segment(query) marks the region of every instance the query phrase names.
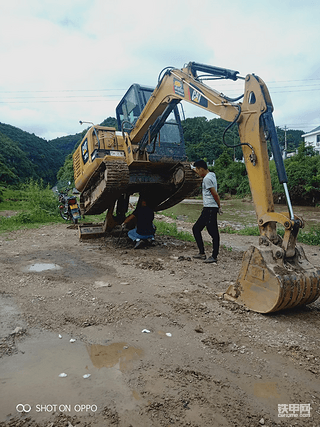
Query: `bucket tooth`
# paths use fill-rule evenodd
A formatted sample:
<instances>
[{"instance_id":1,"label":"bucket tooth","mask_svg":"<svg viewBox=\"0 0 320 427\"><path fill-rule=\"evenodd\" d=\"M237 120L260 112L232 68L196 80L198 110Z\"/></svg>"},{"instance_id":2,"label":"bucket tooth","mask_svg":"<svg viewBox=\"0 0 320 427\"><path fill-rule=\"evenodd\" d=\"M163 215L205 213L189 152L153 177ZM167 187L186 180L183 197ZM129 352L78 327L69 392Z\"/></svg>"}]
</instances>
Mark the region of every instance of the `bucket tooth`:
<instances>
[{"instance_id":1,"label":"bucket tooth","mask_svg":"<svg viewBox=\"0 0 320 427\"><path fill-rule=\"evenodd\" d=\"M262 313L268 313L278 311L312 303L320 296L320 271L315 268L307 259L302 247L297 247L294 257L285 259L282 255L283 251L276 245L271 244L267 246L251 246L245 253L243 259L242 266L235 286L229 287L225 294L230 297L236 302L247 307L251 310Z\"/></svg>"}]
</instances>

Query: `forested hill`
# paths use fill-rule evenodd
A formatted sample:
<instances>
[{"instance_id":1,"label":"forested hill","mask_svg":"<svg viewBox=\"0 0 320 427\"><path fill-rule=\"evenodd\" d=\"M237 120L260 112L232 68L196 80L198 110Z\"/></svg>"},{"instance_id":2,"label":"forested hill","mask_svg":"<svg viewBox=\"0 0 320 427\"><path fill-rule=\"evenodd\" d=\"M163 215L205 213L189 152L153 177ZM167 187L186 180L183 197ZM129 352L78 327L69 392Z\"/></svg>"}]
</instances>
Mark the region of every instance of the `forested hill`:
<instances>
[{"instance_id":1,"label":"forested hill","mask_svg":"<svg viewBox=\"0 0 320 427\"><path fill-rule=\"evenodd\" d=\"M69 154L73 152L76 146L78 146L81 141L83 136L83 132L75 134L57 138L49 141L61 152L62 154L63 152L64 158Z\"/></svg>"},{"instance_id":2,"label":"forested hill","mask_svg":"<svg viewBox=\"0 0 320 427\"><path fill-rule=\"evenodd\" d=\"M68 155L73 153L80 143L82 139L87 131L87 128L83 128L82 131L76 134L62 137L51 140L50 142L58 149L64 154L64 159ZM117 123L116 119L112 117L108 117L99 125L103 126L114 127L117 129Z\"/></svg>"},{"instance_id":3,"label":"forested hill","mask_svg":"<svg viewBox=\"0 0 320 427\"><path fill-rule=\"evenodd\" d=\"M11 125L0 122L0 183L12 185L21 183L31 178L37 180L42 179L45 185L47 184L54 185L57 180L57 173L64 164L67 157L71 155L79 144L87 129L82 129L82 131L76 134L58 138L48 141L39 137L34 134L31 134ZM116 118L108 117L100 125L116 127Z\"/></svg>"},{"instance_id":4,"label":"forested hill","mask_svg":"<svg viewBox=\"0 0 320 427\"><path fill-rule=\"evenodd\" d=\"M194 161L198 159L206 159L211 164L215 160L224 152L225 148L222 141L224 130L230 123L220 118L214 118L210 120L204 117L197 117L193 118L188 118L182 122L186 146L186 150L189 161ZM292 130L288 129L285 136L285 131L277 127L277 133L281 149L284 149L285 141L286 136L288 152L295 152L303 140L301 136L304 132L301 130ZM225 142L231 146L238 144L240 141L237 126L234 126L225 133ZM242 151L241 147L237 147L232 155L238 160L242 160ZM269 155L271 158L271 149L269 149Z\"/></svg>"},{"instance_id":5,"label":"forested hill","mask_svg":"<svg viewBox=\"0 0 320 427\"><path fill-rule=\"evenodd\" d=\"M83 128L82 132L48 141L10 125L0 123L0 182L10 184L19 184L29 178L42 179L44 183L52 185L56 183L58 171L60 170L60 175L67 176L71 181L73 176L71 155L80 142L87 129ZM222 134L229 123L219 118L209 120L204 117L187 118L182 123L186 147L186 151L189 161L194 161L200 158L206 159L211 165L213 160L217 160L226 148L222 143ZM295 151L301 142L303 131L287 130L286 136L288 145L288 151ZM226 134L225 139L230 146L239 142L237 126L233 126ZM100 124L106 126L117 127L116 118L109 117ZM230 157L242 158L242 151L239 146L235 151L229 150ZM284 131L277 127L280 146L284 147Z\"/></svg>"},{"instance_id":6,"label":"forested hill","mask_svg":"<svg viewBox=\"0 0 320 427\"><path fill-rule=\"evenodd\" d=\"M81 136L81 134L55 139L57 140L48 141L8 124L0 123L0 182L4 182L8 184L17 184L24 181L29 178L37 179L42 179L45 184L53 185L56 181L57 172L64 163L66 155L72 151L75 145Z\"/></svg>"}]
</instances>

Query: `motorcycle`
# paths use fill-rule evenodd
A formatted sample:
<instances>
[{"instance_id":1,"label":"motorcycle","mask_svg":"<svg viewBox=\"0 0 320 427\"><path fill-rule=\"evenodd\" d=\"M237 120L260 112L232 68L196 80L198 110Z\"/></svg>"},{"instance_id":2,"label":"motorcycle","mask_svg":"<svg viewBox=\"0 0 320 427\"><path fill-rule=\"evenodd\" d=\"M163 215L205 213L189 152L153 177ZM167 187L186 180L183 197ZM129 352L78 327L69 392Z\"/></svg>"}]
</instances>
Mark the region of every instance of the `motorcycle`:
<instances>
[{"instance_id":1,"label":"motorcycle","mask_svg":"<svg viewBox=\"0 0 320 427\"><path fill-rule=\"evenodd\" d=\"M77 201L76 197L72 196L68 196L68 194L70 190L70 188L66 188L65 191L61 191L58 196L60 204L59 207L59 211L62 218L67 221L72 220L74 224L77 224L79 219L81 218L80 210Z\"/></svg>"}]
</instances>

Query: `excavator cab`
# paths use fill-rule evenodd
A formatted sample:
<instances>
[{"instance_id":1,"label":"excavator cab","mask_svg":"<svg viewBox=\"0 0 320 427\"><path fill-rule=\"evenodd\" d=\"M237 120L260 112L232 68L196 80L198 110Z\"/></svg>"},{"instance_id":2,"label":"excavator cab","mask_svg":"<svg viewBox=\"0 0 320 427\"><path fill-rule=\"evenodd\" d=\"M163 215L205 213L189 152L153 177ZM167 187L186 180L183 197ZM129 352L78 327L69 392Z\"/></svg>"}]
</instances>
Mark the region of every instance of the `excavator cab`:
<instances>
[{"instance_id":1,"label":"excavator cab","mask_svg":"<svg viewBox=\"0 0 320 427\"><path fill-rule=\"evenodd\" d=\"M174 162L179 161L186 161L185 144L179 111L175 101L173 102L147 131L139 144L139 148L147 141L148 148L147 149L149 162L166 161ZM144 108L154 91L154 88L137 84L133 84L128 90L116 108L116 113L118 129L126 132L129 134L136 124Z\"/></svg>"}]
</instances>

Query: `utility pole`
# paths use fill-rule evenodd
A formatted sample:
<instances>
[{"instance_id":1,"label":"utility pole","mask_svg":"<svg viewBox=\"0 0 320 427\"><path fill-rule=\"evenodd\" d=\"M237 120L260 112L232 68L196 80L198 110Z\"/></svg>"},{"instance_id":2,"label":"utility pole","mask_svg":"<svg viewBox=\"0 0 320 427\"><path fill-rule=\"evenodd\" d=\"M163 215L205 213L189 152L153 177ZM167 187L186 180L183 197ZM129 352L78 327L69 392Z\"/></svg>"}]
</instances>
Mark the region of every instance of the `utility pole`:
<instances>
[{"instance_id":1,"label":"utility pole","mask_svg":"<svg viewBox=\"0 0 320 427\"><path fill-rule=\"evenodd\" d=\"M284 154L284 158L287 158L287 129L286 124L284 128L285 134L285 139Z\"/></svg>"}]
</instances>

